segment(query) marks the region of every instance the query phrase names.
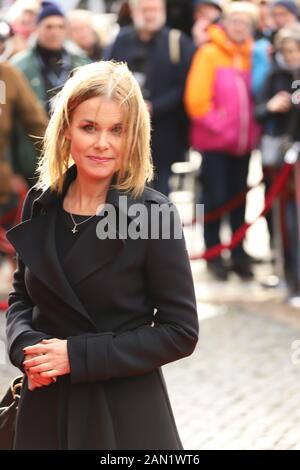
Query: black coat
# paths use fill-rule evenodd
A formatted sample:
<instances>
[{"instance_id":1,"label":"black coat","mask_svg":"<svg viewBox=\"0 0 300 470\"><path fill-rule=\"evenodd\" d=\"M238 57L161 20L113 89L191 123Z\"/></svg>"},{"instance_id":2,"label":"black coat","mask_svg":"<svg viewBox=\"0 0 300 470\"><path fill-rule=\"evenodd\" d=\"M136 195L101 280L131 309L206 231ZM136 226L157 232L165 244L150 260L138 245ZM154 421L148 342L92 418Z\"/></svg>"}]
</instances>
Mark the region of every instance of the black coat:
<instances>
[{"instance_id":1,"label":"black coat","mask_svg":"<svg viewBox=\"0 0 300 470\"><path fill-rule=\"evenodd\" d=\"M193 12L194 6L193 4L194 0L167 0L166 4L167 10L167 23L170 28L176 28L183 31L190 36L192 27L194 22L193 17Z\"/></svg>"},{"instance_id":2,"label":"black coat","mask_svg":"<svg viewBox=\"0 0 300 470\"><path fill-rule=\"evenodd\" d=\"M96 218L87 227L63 259L58 259L55 241L55 223L58 205L57 194L48 190L41 195L31 189L25 202L23 222L9 231L7 236L18 252L18 267L14 279L14 290L10 295L7 316L7 335L9 356L13 364L22 369L23 348L38 342L43 338L55 337L67 340L71 371L70 375L59 377L56 383L30 392L26 381L21 394L15 448L22 449L180 449L181 445L160 366L191 354L197 342L198 324L192 277L184 239L156 240L109 239L100 241L96 236ZM168 198L147 187L139 199L128 198L128 206L137 201L149 208L158 203L163 211L168 207ZM107 200L118 208L118 191L110 189ZM64 187L64 192L76 175L75 164L68 172Z\"/></svg>"},{"instance_id":3,"label":"black coat","mask_svg":"<svg viewBox=\"0 0 300 470\"><path fill-rule=\"evenodd\" d=\"M189 147L188 138L188 119L185 113L183 103L183 96L187 74L190 66L195 49L193 41L182 32L179 39L180 54L179 63L172 62L170 55L170 29L166 27L162 28L148 43L143 43L139 38L133 26L122 28L114 43L104 54L105 59L113 59L126 62L132 72L143 72L146 76L146 81L143 87L144 97L152 103L152 126L153 130L152 141L152 151L154 164L158 170L170 168L171 163L185 159L185 153Z\"/></svg>"},{"instance_id":4,"label":"black coat","mask_svg":"<svg viewBox=\"0 0 300 470\"><path fill-rule=\"evenodd\" d=\"M263 87L256 99L255 114L256 119L265 126L264 130L266 134L274 136L280 136L287 133L293 141L299 141L300 129L300 114L299 105L293 105L290 111L286 113L272 113L268 111L267 106L268 101L280 91L285 91L291 94L294 92L299 90L299 86L295 89L292 88L292 83L300 78L300 71L296 71L292 72L281 67L275 63L267 77Z\"/></svg>"}]
</instances>

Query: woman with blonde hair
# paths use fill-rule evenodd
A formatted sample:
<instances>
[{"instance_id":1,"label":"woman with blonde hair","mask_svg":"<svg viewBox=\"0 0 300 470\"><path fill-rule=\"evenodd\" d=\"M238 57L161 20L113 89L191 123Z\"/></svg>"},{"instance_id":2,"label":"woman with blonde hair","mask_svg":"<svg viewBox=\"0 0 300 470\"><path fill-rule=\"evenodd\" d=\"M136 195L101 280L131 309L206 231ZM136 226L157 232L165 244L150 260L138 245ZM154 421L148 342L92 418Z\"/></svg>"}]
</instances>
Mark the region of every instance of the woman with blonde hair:
<instances>
[{"instance_id":1,"label":"woman with blonde hair","mask_svg":"<svg viewBox=\"0 0 300 470\"><path fill-rule=\"evenodd\" d=\"M44 152L39 167L38 185L28 193L23 212L23 222L7 233L18 254L18 268L15 274L13 291L10 295L7 316L7 335L9 356L13 364L25 372L19 407L14 449L181 449L182 445L177 431L161 369L162 365L192 354L197 342L198 324L192 277L180 225L176 213L166 197L144 185L152 176L150 149L150 118L138 85L125 64L103 61L78 68L57 97L44 141Z\"/></svg>"}]
</instances>

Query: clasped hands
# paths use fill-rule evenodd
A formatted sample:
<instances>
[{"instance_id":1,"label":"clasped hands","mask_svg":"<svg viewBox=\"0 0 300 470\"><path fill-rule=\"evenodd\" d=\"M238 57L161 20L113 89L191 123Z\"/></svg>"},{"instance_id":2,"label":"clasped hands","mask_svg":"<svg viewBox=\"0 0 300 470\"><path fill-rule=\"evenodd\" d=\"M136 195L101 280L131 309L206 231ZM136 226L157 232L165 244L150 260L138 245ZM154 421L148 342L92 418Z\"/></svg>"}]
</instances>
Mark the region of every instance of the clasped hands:
<instances>
[{"instance_id":1,"label":"clasped hands","mask_svg":"<svg viewBox=\"0 0 300 470\"><path fill-rule=\"evenodd\" d=\"M50 384L56 381L57 376L65 375L70 373L70 367L67 349L67 340L62 340L55 338L51 339L43 339L40 343L24 348L23 350L25 358L23 362L23 366L28 379L28 387L30 391Z\"/></svg>"}]
</instances>

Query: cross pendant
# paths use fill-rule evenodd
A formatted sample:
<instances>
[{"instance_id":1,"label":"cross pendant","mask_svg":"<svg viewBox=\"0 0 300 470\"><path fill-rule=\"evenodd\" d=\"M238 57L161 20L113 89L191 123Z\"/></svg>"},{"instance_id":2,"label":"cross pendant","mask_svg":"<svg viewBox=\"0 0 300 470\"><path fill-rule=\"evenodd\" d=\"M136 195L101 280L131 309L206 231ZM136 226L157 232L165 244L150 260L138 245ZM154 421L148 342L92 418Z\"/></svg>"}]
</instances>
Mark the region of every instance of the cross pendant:
<instances>
[{"instance_id":1,"label":"cross pendant","mask_svg":"<svg viewBox=\"0 0 300 470\"><path fill-rule=\"evenodd\" d=\"M75 224L72 230L73 235L74 234L78 232L77 227Z\"/></svg>"}]
</instances>

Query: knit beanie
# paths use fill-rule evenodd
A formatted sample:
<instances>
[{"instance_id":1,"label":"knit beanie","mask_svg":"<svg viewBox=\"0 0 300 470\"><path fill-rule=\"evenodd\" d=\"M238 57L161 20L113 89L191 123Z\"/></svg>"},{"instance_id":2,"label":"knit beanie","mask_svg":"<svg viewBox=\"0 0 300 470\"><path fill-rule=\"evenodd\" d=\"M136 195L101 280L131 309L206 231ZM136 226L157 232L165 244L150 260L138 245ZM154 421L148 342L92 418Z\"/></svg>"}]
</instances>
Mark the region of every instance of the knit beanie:
<instances>
[{"instance_id":1,"label":"knit beanie","mask_svg":"<svg viewBox=\"0 0 300 470\"><path fill-rule=\"evenodd\" d=\"M273 3L272 7L281 6L283 7L295 16L297 17L299 16L299 12L297 4L292 0L277 0Z\"/></svg>"},{"instance_id":2,"label":"knit beanie","mask_svg":"<svg viewBox=\"0 0 300 470\"><path fill-rule=\"evenodd\" d=\"M47 17L52 16L59 16L64 17L64 14L58 5L53 2L46 1L42 1L41 8L38 14L36 22L38 24L44 19Z\"/></svg>"}]
</instances>

